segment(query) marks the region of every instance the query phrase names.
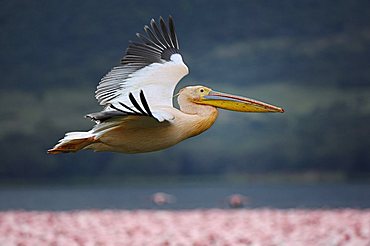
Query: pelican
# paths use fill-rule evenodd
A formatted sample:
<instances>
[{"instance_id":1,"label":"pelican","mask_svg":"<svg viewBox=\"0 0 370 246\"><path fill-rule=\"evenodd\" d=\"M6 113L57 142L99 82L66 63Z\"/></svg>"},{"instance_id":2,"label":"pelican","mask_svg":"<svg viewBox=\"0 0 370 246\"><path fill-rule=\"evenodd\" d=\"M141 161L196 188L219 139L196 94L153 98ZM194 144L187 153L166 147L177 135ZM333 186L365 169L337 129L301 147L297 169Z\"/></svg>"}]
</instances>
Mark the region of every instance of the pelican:
<instances>
[{"instance_id":1,"label":"pelican","mask_svg":"<svg viewBox=\"0 0 370 246\"><path fill-rule=\"evenodd\" d=\"M158 23L153 19L144 28L145 34L136 33L139 41L130 43L120 65L115 67L102 78L97 87L95 94L96 100L105 108L100 112L85 115L96 123L90 131L82 132L69 132L52 148L47 151L51 154L74 152L85 149L96 151L104 151L130 153L141 153L162 150L203 132L212 126L218 115L218 108L243 112L285 112L282 108L255 100L239 96L218 92L202 85L190 86L181 89L177 95L179 110L173 106L173 96L176 85L189 71L181 56L173 19L170 15L167 24L161 16Z\"/></svg>"}]
</instances>

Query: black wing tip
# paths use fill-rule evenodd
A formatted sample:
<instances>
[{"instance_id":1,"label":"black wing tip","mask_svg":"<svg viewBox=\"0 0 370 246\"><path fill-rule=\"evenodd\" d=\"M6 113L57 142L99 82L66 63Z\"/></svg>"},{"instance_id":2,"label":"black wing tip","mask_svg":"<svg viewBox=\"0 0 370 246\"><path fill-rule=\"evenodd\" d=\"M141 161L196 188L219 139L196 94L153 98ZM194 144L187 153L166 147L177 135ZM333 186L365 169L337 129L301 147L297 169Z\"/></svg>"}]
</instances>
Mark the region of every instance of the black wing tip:
<instances>
[{"instance_id":1,"label":"black wing tip","mask_svg":"<svg viewBox=\"0 0 370 246\"><path fill-rule=\"evenodd\" d=\"M174 25L174 19L171 14L170 16L169 14L168 19L169 26L170 25Z\"/></svg>"},{"instance_id":2,"label":"black wing tip","mask_svg":"<svg viewBox=\"0 0 370 246\"><path fill-rule=\"evenodd\" d=\"M143 90L140 90L140 99L143 106L146 111L147 114L152 117L153 115L151 111L148 103L145 97Z\"/></svg>"},{"instance_id":3,"label":"black wing tip","mask_svg":"<svg viewBox=\"0 0 370 246\"><path fill-rule=\"evenodd\" d=\"M129 98L133 106L143 115L149 116L142 108L135 98L131 92L129 94Z\"/></svg>"},{"instance_id":4,"label":"black wing tip","mask_svg":"<svg viewBox=\"0 0 370 246\"><path fill-rule=\"evenodd\" d=\"M167 26L167 24L168 22L168 26L171 18L172 19L171 15L169 15L168 19L167 23L166 21L162 16L159 17L159 21L161 25L163 25Z\"/></svg>"},{"instance_id":5,"label":"black wing tip","mask_svg":"<svg viewBox=\"0 0 370 246\"><path fill-rule=\"evenodd\" d=\"M157 25L156 21L152 18L150 21L150 25L153 31L154 27L158 26Z\"/></svg>"},{"instance_id":6,"label":"black wing tip","mask_svg":"<svg viewBox=\"0 0 370 246\"><path fill-rule=\"evenodd\" d=\"M160 15L158 19L160 21L166 22L162 15ZM173 21L173 18L171 14L169 14L168 17L168 19L172 19ZM151 18L151 22L152 21L156 22L154 18Z\"/></svg>"},{"instance_id":7,"label":"black wing tip","mask_svg":"<svg viewBox=\"0 0 370 246\"><path fill-rule=\"evenodd\" d=\"M136 64L140 67L143 67L152 63L162 63L164 59L166 61L170 61L170 57L174 54L179 53L179 47L177 38L174 26L173 17L169 14L167 23L161 15L158 22L153 18L150 20L149 25L144 25L144 34L136 33L136 37L140 40L137 43L131 42L124 56L121 60L121 64L125 65L130 64ZM141 57L143 59L133 59L128 55L133 55Z\"/></svg>"},{"instance_id":8,"label":"black wing tip","mask_svg":"<svg viewBox=\"0 0 370 246\"><path fill-rule=\"evenodd\" d=\"M138 101L133 94L133 93L130 92L128 95L130 101L132 105L136 110L132 109L134 108L129 107L125 104L121 102L118 102L122 107L126 109L126 110L121 109L112 104L108 105L112 108L128 115L140 115L153 117L153 115L151 111L147 101L144 94L143 90L140 90L139 96L142 107L138 102Z\"/></svg>"}]
</instances>

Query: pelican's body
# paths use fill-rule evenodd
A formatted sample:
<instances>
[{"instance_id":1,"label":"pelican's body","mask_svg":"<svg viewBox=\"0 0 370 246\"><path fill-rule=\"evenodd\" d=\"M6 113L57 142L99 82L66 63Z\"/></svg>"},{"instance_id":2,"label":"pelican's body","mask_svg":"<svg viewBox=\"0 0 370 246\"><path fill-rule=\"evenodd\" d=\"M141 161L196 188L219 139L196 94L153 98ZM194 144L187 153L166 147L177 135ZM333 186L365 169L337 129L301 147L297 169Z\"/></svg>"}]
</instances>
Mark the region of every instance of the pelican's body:
<instances>
[{"instance_id":1,"label":"pelican's body","mask_svg":"<svg viewBox=\"0 0 370 246\"><path fill-rule=\"evenodd\" d=\"M176 109L172 104L173 93L176 85L182 77L188 73L188 68L184 63L179 52L179 48L172 18L169 17L169 30L161 17L160 22L160 30L153 19L151 23L151 29L147 25L144 29L148 36L137 34L143 43L132 43L127 50L120 66L114 67L107 75L103 77L97 88L96 97L101 105L105 106L103 111L86 115L97 123L92 130L85 132L70 132L52 149L47 152L54 154L58 153L75 152L82 149L91 149L95 151L107 151L129 153L139 153L155 151L167 148L193 136L200 134L212 126L218 115L218 108L244 112L284 112L281 108L254 100L242 97L216 92L209 88L202 86L191 86L181 89L178 95L178 103L181 109Z\"/></svg>"},{"instance_id":2,"label":"pelican's body","mask_svg":"<svg viewBox=\"0 0 370 246\"><path fill-rule=\"evenodd\" d=\"M174 118L172 122L159 122L152 117L144 116L134 116L122 117L112 122L107 122L106 124L111 126L111 130L105 133L93 144L89 145L86 149L92 149L96 151L105 151L129 153L139 153L156 151L170 147L186 139L199 134L211 127L218 115L217 109L209 106L204 108L203 112L198 112L202 114L190 114L190 112L183 112L174 108L162 108L172 114ZM199 106L195 108L203 108Z\"/></svg>"}]
</instances>

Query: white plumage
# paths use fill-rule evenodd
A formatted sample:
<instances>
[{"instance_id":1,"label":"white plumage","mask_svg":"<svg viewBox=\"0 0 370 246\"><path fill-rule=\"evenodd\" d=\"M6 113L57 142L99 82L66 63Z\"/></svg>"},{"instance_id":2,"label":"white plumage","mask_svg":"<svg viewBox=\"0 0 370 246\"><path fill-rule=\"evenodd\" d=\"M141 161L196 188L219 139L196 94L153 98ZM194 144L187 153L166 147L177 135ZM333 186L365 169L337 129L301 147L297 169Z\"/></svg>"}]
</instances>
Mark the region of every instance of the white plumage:
<instances>
[{"instance_id":1,"label":"white plumage","mask_svg":"<svg viewBox=\"0 0 370 246\"><path fill-rule=\"evenodd\" d=\"M188 68L184 63L180 54L174 54L170 57L170 61L166 61L163 63L154 63L136 71L131 74L124 80L120 80L121 76L119 75L122 73L121 69L115 68L103 78L112 78L120 84L120 88L114 92L115 97L110 100L105 100L101 102L105 105L109 105L112 104L117 107L120 107L118 103L120 102L132 108L134 108L129 98L129 93L133 94L135 98L138 98L140 91L144 91L146 100L150 106L151 110L155 111L157 109L162 106L173 106L172 100L175 88L177 84L184 76L188 74ZM111 110L111 108L107 106L106 110Z\"/></svg>"}]
</instances>

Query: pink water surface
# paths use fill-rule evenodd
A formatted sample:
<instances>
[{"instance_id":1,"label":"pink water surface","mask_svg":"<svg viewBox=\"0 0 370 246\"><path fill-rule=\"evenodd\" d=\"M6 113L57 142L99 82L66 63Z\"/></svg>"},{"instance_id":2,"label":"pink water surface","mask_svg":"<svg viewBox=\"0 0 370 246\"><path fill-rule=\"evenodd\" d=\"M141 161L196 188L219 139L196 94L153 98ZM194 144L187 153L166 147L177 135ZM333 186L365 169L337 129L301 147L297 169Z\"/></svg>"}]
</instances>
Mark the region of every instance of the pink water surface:
<instances>
[{"instance_id":1,"label":"pink water surface","mask_svg":"<svg viewBox=\"0 0 370 246\"><path fill-rule=\"evenodd\" d=\"M48 245L63 246L88 245L210 245L357 245L370 245L370 210L343 209L339 210L291 210L259 209L225 210L211 209L209 210L169 211L153 210L139 210L135 211L117 210L75 211L71 212L32 212L16 211L0 212L0 246Z\"/></svg>"}]
</instances>

